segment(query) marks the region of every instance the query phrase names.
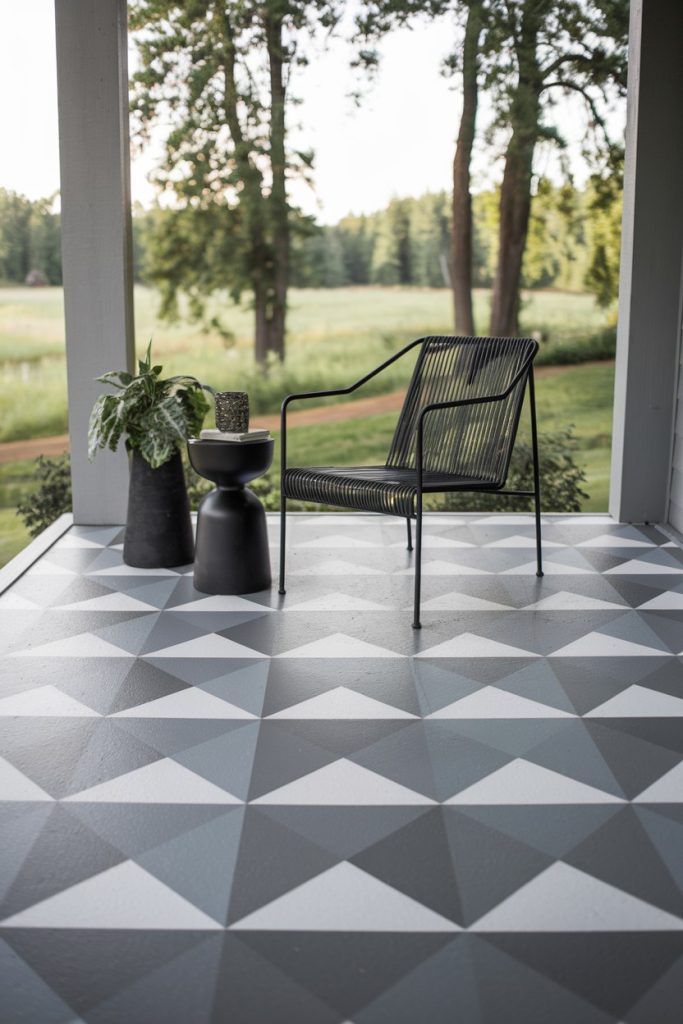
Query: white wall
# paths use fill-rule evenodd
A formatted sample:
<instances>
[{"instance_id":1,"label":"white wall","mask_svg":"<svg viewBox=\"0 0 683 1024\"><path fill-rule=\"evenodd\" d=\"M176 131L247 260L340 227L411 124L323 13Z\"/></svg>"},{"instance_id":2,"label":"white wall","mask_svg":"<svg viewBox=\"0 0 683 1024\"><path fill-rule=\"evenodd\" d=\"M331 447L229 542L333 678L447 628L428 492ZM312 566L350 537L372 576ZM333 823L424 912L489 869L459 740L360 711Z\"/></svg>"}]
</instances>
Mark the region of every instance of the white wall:
<instances>
[{"instance_id":1,"label":"white wall","mask_svg":"<svg viewBox=\"0 0 683 1024\"><path fill-rule=\"evenodd\" d=\"M127 0L55 0L60 148L62 255L64 283L70 443L72 469L74 521L81 524L124 523L126 516L128 469L126 453L100 453L92 465L87 458L87 427L91 407L103 388L93 378L110 369L132 369L134 354L127 56Z\"/></svg>"},{"instance_id":2,"label":"white wall","mask_svg":"<svg viewBox=\"0 0 683 1024\"><path fill-rule=\"evenodd\" d=\"M680 297L683 242L683 0L632 0L623 228L616 371L610 512L618 521L663 521L667 520L676 388L679 361Z\"/></svg>"}]
</instances>

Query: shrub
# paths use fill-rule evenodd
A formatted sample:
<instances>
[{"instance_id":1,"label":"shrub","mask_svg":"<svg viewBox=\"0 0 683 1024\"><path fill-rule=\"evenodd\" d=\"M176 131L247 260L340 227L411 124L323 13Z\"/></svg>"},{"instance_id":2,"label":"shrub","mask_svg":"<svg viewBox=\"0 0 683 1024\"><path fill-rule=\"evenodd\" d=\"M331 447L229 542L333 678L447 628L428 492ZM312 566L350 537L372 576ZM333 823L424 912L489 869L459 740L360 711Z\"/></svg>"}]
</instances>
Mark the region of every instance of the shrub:
<instances>
[{"instance_id":1,"label":"shrub","mask_svg":"<svg viewBox=\"0 0 683 1024\"><path fill-rule=\"evenodd\" d=\"M72 511L72 499L70 465L70 459L68 453L54 458L40 456L36 461L35 477L37 484L34 490L28 493L17 508L17 513L23 520L31 536L35 537L64 513Z\"/></svg>"},{"instance_id":2,"label":"shrub","mask_svg":"<svg viewBox=\"0 0 683 1024\"><path fill-rule=\"evenodd\" d=\"M541 482L541 499L543 511L569 513L581 511L581 502L589 497L581 487L585 480L585 472L575 462L576 443L571 427L554 433L544 433L539 444L539 462ZM443 495L437 506L442 509L452 511L483 511L498 512L533 511L533 497L510 497L493 493L452 493ZM513 452L506 487L511 490L533 490L533 456L530 442L518 441Z\"/></svg>"}]
</instances>

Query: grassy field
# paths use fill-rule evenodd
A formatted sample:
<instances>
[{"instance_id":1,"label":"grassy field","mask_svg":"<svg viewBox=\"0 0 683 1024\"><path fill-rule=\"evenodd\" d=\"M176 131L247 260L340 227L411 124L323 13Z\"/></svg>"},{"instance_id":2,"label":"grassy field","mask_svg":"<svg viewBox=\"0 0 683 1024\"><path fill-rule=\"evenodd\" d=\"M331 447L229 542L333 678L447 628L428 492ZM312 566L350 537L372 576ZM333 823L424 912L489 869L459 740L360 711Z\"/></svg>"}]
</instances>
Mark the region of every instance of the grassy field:
<instances>
[{"instance_id":1,"label":"grassy field","mask_svg":"<svg viewBox=\"0 0 683 1024\"><path fill-rule=\"evenodd\" d=\"M425 334L451 331L451 297L446 290L365 287L330 290L293 290L290 297L289 340L286 364L274 366L266 377L255 369L251 353L252 315L249 309L226 303L221 313L235 340L229 347L217 333L203 333L195 324L160 324L156 318L156 295L148 289L136 288L136 331L140 353L152 337L155 355L169 373L189 372L219 389L248 390L253 413L276 411L284 392L345 384L381 361L407 341ZM0 289L0 442L65 432L66 426L66 377L64 355L62 289ZM551 359L553 347L584 338L606 327L605 315L597 310L590 296L536 291L524 299L523 327L547 339L542 342L540 360ZM371 383L370 391L391 390L406 383L409 365L399 365ZM475 293L478 330L485 331L490 293L479 291Z\"/></svg>"},{"instance_id":2,"label":"grassy field","mask_svg":"<svg viewBox=\"0 0 683 1024\"><path fill-rule=\"evenodd\" d=\"M169 373L190 372L218 388L248 390L253 411L274 411L286 391L347 384L412 338L428 333L447 333L451 328L450 294L445 290L374 288L292 291L288 352L285 367L273 367L266 380L254 370L250 349L251 311L228 305L224 318L235 338L228 348L218 334L203 334L195 325L157 323L156 296L146 288L135 289L137 334L140 351L152 336L156 357ZM66 428L66 387L62 289L0 289L0 441L62 433ZM605 510L607 503L613 374L611 365L566 367L539 381L538 396L541 430L552 430L574 423L579 449L578 461L586 468L589 499L584 510ZM304 464L382 461L396 418L388 414L365 419L297 429L292 438L291 457ZM539 291L524 298L524 328L543 337L541 357L548 360L555 345L584 338L605 327L605 319L588 296ZM28 538L12 509L31 482L32 466L26 462L0 467L0 564L22 547ZM479 330L485 330L490 294L482 291L474 295ZM405 383L408 367L378 380L378 389L391 390Z\"/></svg>"}]
</instances>

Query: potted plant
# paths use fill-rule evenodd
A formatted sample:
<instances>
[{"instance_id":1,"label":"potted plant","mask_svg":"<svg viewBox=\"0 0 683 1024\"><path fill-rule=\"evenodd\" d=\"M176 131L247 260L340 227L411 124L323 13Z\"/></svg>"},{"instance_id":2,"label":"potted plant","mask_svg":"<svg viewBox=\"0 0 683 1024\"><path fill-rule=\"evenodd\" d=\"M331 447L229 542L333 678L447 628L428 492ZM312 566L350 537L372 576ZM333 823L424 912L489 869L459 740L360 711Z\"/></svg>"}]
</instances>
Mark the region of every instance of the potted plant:
<instances>
[{"instance_id":1,"label":"potted plant","mask_svg":"<svg viewBox=\"0 0 683 1024\"><path fill-rule=\"evenodd\" d=\"M150 341L145 358L139 361L137 377L125 371L110 371L97 378L99 382L113 386L117 392L100 396L95 403L90 417L88 442L89 458L93 458L101 447L116 451L122 438L131 457L130 485L123 557L127 565L147 568L183 565L193 561L194 549L190 513L180 450L189 437L198 435L209 407L204 392L213 390L190 376L182 375L161 379L162 366L152 366Z\"/></svg>"}]
</instances>

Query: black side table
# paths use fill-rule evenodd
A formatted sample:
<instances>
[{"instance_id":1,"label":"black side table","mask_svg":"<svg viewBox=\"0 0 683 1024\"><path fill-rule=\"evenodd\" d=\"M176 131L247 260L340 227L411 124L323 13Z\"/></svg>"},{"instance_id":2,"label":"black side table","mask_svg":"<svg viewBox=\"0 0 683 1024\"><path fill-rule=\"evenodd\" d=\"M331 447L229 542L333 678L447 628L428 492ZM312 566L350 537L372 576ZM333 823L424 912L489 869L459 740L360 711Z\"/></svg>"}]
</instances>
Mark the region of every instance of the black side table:
<instances>
[{"instance_id":1,"label":"black side table","mask_svg":"<svg viewBox=\"0 0 683 1024\"><path fill-rule=\"evenodd\" d=\"M194 585L196 590L209 594L244 594L266 589L272 584L265 513L261 502L245 484L266 472L272 463L274 447L273 439L239 442L192 439L188 441L189 460L196 472L216 484L216 488L202 499L198 513L194 569Z\"/></svg>"}]
</instances>

